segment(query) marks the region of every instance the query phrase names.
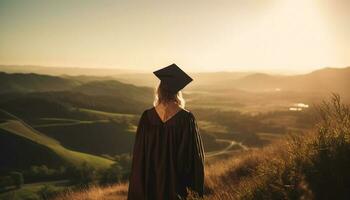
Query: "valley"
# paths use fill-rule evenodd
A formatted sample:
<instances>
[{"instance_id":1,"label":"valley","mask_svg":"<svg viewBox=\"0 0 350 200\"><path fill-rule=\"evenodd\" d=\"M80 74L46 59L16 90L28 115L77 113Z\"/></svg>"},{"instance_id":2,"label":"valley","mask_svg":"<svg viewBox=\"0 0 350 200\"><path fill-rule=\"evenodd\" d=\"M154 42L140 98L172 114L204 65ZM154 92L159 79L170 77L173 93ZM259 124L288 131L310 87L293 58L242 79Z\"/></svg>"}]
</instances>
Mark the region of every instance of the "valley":
<instances>
[{"instance_id":1,"label":"valley","mask_svg":"<svg viewBox=\"0 0 350 200\"><path fill-rule=\"evenodd\" d=\"M110 182L122 182L127 180L130 168L134 138L139 118L142 111L152 106L153 94L152 84L156 82L150 78L140 80L141 74L118 74L113 76L74 76L70 75L58 76L25 73L13 74L1 72L0 77L0 179L5 180L13 171L23 174L24 184L31 184L64 180L74 187L90 181L95 183ZM345 74L349 74L349 68L342 69L327 69L304 75L288 76L259 75L247 73L196 74L198 81L184 91L186 106L196 117L204 145L207 165L212 165L234 156L238 156L254 150L260 149L283 140L291 135L302 135L312 130L316 122L314 118L315 105L320 103L325 96L329 95L329 90L343 95L347 103L348 97L344 85L348 84ZM300 82L314 82L326 77L328 73L330 77L337 77L338 83L332 83L331 87L315 89L313 84L300 88ZM0 200L10 194L21 193L20 189L0 192ZM110 179L108 173L112 173L119 178ZM71 175L78 172L84 176L78 177ZM253 87L256 80L259 87Z\"/></svg>"}]
</instances>

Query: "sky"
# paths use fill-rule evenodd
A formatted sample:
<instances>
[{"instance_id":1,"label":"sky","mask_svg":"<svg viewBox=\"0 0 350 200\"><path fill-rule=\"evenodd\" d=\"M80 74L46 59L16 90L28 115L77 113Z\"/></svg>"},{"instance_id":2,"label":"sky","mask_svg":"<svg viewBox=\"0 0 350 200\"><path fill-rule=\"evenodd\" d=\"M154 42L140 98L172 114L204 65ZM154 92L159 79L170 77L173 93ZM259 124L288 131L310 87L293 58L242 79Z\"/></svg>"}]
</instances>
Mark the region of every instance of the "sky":
<instances>
[{"instance_id":1,"label":"sky","mask_svg":"<svg viewBox=\"0 0 350 200\"><path fill-rule=\"evenodd\" d=\"M306 72L325 67L341 67L350 66L350 5L350 0L186 0L169 1L165 0L154 1L112 0L0 0L0 64L92 67L129 69L143 71L150 71L174 63L189 71L255 71Z\"/></svg>"}]
</instances>

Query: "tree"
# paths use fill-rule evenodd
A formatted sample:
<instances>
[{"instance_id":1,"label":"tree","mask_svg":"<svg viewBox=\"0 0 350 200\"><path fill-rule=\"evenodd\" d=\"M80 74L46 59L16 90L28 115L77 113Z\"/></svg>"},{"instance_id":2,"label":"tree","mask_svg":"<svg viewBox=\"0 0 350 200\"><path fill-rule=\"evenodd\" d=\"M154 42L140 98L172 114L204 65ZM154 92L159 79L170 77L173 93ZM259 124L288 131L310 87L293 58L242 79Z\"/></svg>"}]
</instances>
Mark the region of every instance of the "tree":
<instances>
[{"instance_id":1,"label":"tree","mask_svg":"<svg viewBox=\"0 0 350 200\"><path fill-rule=\"evenodd\" d=\"M96 169L93 167L84 162L84 163L78 166L71 166L68 168L67 169L67 173L70 178L70 180L77 184L84 185L88 185L96 181L97 177L96 176Z\"/></svg>"}]
</instances>

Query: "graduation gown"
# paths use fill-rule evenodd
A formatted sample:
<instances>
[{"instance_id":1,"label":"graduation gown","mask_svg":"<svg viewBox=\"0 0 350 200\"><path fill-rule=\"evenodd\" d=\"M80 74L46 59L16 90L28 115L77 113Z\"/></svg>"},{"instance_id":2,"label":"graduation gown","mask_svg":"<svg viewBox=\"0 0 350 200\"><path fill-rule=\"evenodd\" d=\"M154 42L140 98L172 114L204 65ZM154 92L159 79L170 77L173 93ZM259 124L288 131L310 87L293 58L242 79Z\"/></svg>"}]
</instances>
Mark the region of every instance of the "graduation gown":
<instances>
[{"instance_id":1,"label":"graduation gown","mask_svg":"<svg viewBox=\"0 0 350 200\"><path fill-rule=\"evenodd\" d=\"M201 196L203 195L204 179L204 151L201 138L194 115L190 112L183 109L179 111L171 118L167 121L163 123L156 111L154 107L143 112L137 129L133 151L132 168L129 181L128 200L166 200L185 199L187 194L186 187L196 192Z\"/></svg>"}]
</instances>

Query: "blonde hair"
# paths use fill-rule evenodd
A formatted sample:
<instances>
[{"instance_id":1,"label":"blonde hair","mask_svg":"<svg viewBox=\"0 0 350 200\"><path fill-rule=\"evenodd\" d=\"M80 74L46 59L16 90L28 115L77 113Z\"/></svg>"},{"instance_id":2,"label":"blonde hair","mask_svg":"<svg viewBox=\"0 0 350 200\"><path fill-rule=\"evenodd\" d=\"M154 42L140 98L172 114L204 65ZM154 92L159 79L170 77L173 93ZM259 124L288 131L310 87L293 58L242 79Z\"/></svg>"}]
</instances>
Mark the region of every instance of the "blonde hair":
<instances>
[{"instance_id":1,"label":"blonde hair","mask_svg":"<svg viewBox=\"0 0 350 200\"><path fill-rule=\"evenodd\" d=\"M177 93L172 92L169 90L167 85L161 82L160 82L156 88L155 91L155 96L153 104L155 106L159 105L160 103L164 103L166 104L170 102L174 102L178 104L179 106L180 107L184 109L185 107L185 101L182 95L182 93L181 91L175 92Z\"/></svg>"}]
</instances>

